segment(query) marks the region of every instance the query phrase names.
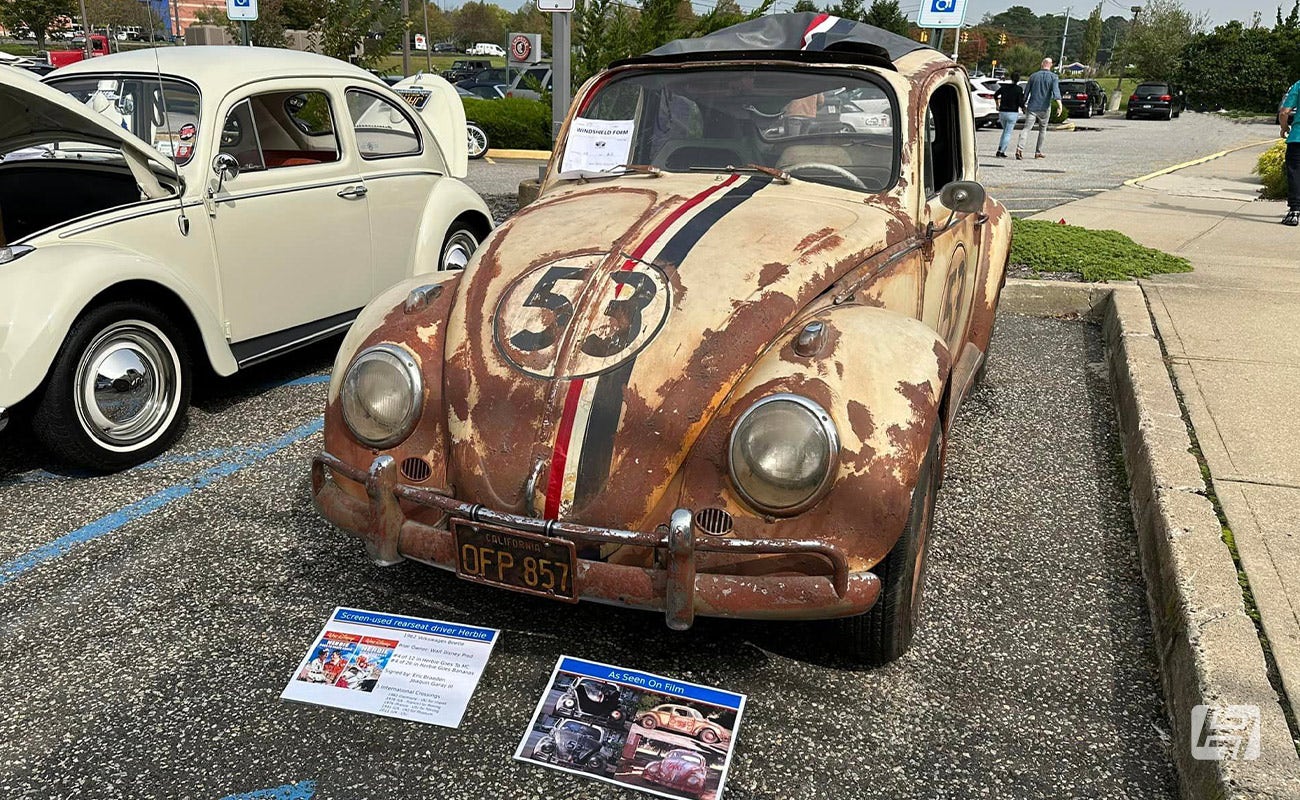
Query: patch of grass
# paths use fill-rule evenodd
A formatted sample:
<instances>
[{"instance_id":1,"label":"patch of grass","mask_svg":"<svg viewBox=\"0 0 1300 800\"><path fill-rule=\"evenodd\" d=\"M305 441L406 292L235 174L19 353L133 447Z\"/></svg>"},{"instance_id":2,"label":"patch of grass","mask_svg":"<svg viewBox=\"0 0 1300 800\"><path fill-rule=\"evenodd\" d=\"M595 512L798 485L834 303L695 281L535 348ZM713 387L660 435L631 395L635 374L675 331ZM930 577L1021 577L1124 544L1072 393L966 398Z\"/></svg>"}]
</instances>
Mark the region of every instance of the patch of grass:
<instances>
[{"instance_id":1,"label":"patch of grass","mask_svg":"<svg viewBox=\"0 0 1300 800\"><path fill-rule=\"evenodd\" d=\"M549 150L551 146L551 109L549 104L524 98L505 98L494 100L462 98L467 118L479 124L487 134L492 148L508 148Z\"/></svg>"},{"instance_id":2,"label":"patch of grass","mask_svg":"<svg viewBox=\"0 0 1300 800\"><path fill-rule=\"evenodd\" d=\"M1186 259L1139 245L1127 236L1113 230L1094 230L1077 226L1063 225L1043 220L1027 220L1013 219L1013 235L1010 263L1036 272L1079 273L1088 282L1133 279L1164 273L1188 272L1193 268Z\"/></svg>"}]
</instances>

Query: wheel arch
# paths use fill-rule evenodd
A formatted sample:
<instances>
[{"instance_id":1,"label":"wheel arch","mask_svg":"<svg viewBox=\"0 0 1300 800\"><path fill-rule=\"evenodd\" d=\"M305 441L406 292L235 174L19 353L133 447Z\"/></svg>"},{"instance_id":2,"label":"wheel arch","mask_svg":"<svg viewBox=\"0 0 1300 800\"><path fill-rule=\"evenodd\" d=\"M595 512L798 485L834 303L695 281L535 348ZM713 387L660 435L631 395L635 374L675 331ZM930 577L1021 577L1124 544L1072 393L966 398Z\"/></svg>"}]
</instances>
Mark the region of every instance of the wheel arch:
<instances>
[{"instance_id":1,"label":"wheel arch","mask_svg":"<svg viewBox=\"0 0 1300 800\"><path fill-rule=\"evenodd\" d=\"M188 282L180 273L139 254L97 245L54 245L43 247L6 266L0 277L0 318L8 321L8 330L0 340L0 405L14 405L35 393L44 384L50 369L74 322L99 302L109 299L144 299L165 307L189 337L196 350L200 343L206 355L206 367L221 376L233 374L239 368L225 338L216 312L201 290Z\"/></svg>"},{"instance_id":2,"label":"wheel arch","mask_svg":"<svg viewBox=\"0 0 1300 800\"><path fill-rule=\"evenodd\" d=\"M482 198L467 185L453 178L445 178L438 181L428 198L421 218L421 228L412 251L412 262L409 266L407 276L415 276L437 271L443 246L449 231L458 221L468 221L475 225L481 244L494 227L491 211Z\"/></svg>"}]
</instances>

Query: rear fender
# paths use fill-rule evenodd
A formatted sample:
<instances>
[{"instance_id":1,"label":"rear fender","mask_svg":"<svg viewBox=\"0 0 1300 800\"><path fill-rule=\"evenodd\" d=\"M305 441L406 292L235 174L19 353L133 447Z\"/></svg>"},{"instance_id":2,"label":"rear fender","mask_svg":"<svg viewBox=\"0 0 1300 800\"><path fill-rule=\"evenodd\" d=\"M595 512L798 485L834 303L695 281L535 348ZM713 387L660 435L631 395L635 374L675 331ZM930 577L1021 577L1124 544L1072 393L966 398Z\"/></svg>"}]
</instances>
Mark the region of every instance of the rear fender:
<instances>
[{"instance_id":1,"label":"rear fender","mask_svg":"<svg viewBox=\"0 0 1300 800\"><path fill-rule=\"evenodd\" d=\"M919 321L884 309L849 304L821 309L796 321L768 349L723 404L694 449L684 471L679 506L695 510L712 505L729 510L735 519L735 537L823 539L844 550L854 571L874 565L889 552L905 526L916 481L938 418L950 367L949 353L940 336ZM738 417L760 399L779 392L792 392L817 402L829 413L840 438L839 464L829 491L813 508L791 517L770 517L749 506L734 489L728 472L728 443ZM807 356L796 353L793 345L800 331L813 321L825 324L825 339L817 351ZM789 569L807 569L807 564L790 564Z\"/></svg>"},{"instance_id":2,"label":"rear fender","mask_svg":"<svg viewBox=\"0 0 1300 800\"><path fill-rule=\"evenodd\" d=\"M417 276L437 272L444 242L451 226L459 217L470 216L477 224L481 250L482 241L493 227L491 211L481 197L461 181L453 179L438 180L426 200L424 212L421 216L421 229L416 239L410 275Z\"/></svg>"}]
</instances>

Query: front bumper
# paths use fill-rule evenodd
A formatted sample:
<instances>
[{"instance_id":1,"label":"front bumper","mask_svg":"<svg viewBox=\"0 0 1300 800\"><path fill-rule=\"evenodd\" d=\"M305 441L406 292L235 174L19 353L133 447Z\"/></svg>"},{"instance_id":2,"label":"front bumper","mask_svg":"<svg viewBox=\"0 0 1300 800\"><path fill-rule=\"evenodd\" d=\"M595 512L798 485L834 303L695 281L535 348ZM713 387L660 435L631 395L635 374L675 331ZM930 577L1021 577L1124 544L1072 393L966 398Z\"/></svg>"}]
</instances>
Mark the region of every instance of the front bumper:
<instances>
[{"instance_id":1,"label":"front bumper","mask_svg":"<svg viewBox=\"0 0 1300 800\"><path fill-rule=\"evenodd\" d=\"M675 511L670 523L651 533L602 528L503 513L456 499L436 490L398 484L396 462L389 456L378 456L367 471L354 467L325 452L312 461L312 492L316 506L328 520L363 540L370 558L380 565L396 564L405 558L454 571L457 559L449 521L453 518L575 541L578 545L620 544L655 548L657 567L650 568L579 558L575 566L575 585L580 599L664 612L669 628L689 629L696 615L756 619L810 619L844 617L866 613L875 602L880 590L879 578L869 571L849 572L846 554L829 544L817 541L740 539L707 536L697 539L689 510ZM810 553L826 558L834 570L832 575L738 575L696 571L696 552L748 554L756 555ZM407 518L399 500L442 511L440 523L433 525ZM334 480L335 474L364 486L368 499L363 501L342 489Z\"/></svg>"}]
</instances>

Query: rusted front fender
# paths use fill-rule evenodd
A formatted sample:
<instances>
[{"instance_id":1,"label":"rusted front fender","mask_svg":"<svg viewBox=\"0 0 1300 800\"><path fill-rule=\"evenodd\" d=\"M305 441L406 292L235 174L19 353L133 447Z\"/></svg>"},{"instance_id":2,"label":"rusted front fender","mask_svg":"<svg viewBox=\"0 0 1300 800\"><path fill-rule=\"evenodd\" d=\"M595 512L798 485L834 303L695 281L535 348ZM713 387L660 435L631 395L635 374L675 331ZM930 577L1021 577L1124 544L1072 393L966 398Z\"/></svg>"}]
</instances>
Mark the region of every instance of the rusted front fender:
<instances>
[{"instance_id":1,"label":"rusted front fender","mask_svg":"<svg viewBox=\"0 0 1300 800\"><path fill-rule=\"evenodd\" d=\"M848 555L851 570L867 569L881 560L895 544L907 521L913 490L937 420L950 368L950 356L942 339L922 322L884 309L847 304L825 307L797 320L773 343L727 399L695 447L683 471L678 506L689 508L717 506L727 509L736 520L734 535L771 539L817 537ZM746 505L729 481L728 439L738 417L758 400L781 391L809 397L828 411L839 433L841 448L838 472L827 495L811 509L787 519L767 517ZM801 332L817 322L824 327L814 342L795 347Z\"/></svg>"}]
</instances>

